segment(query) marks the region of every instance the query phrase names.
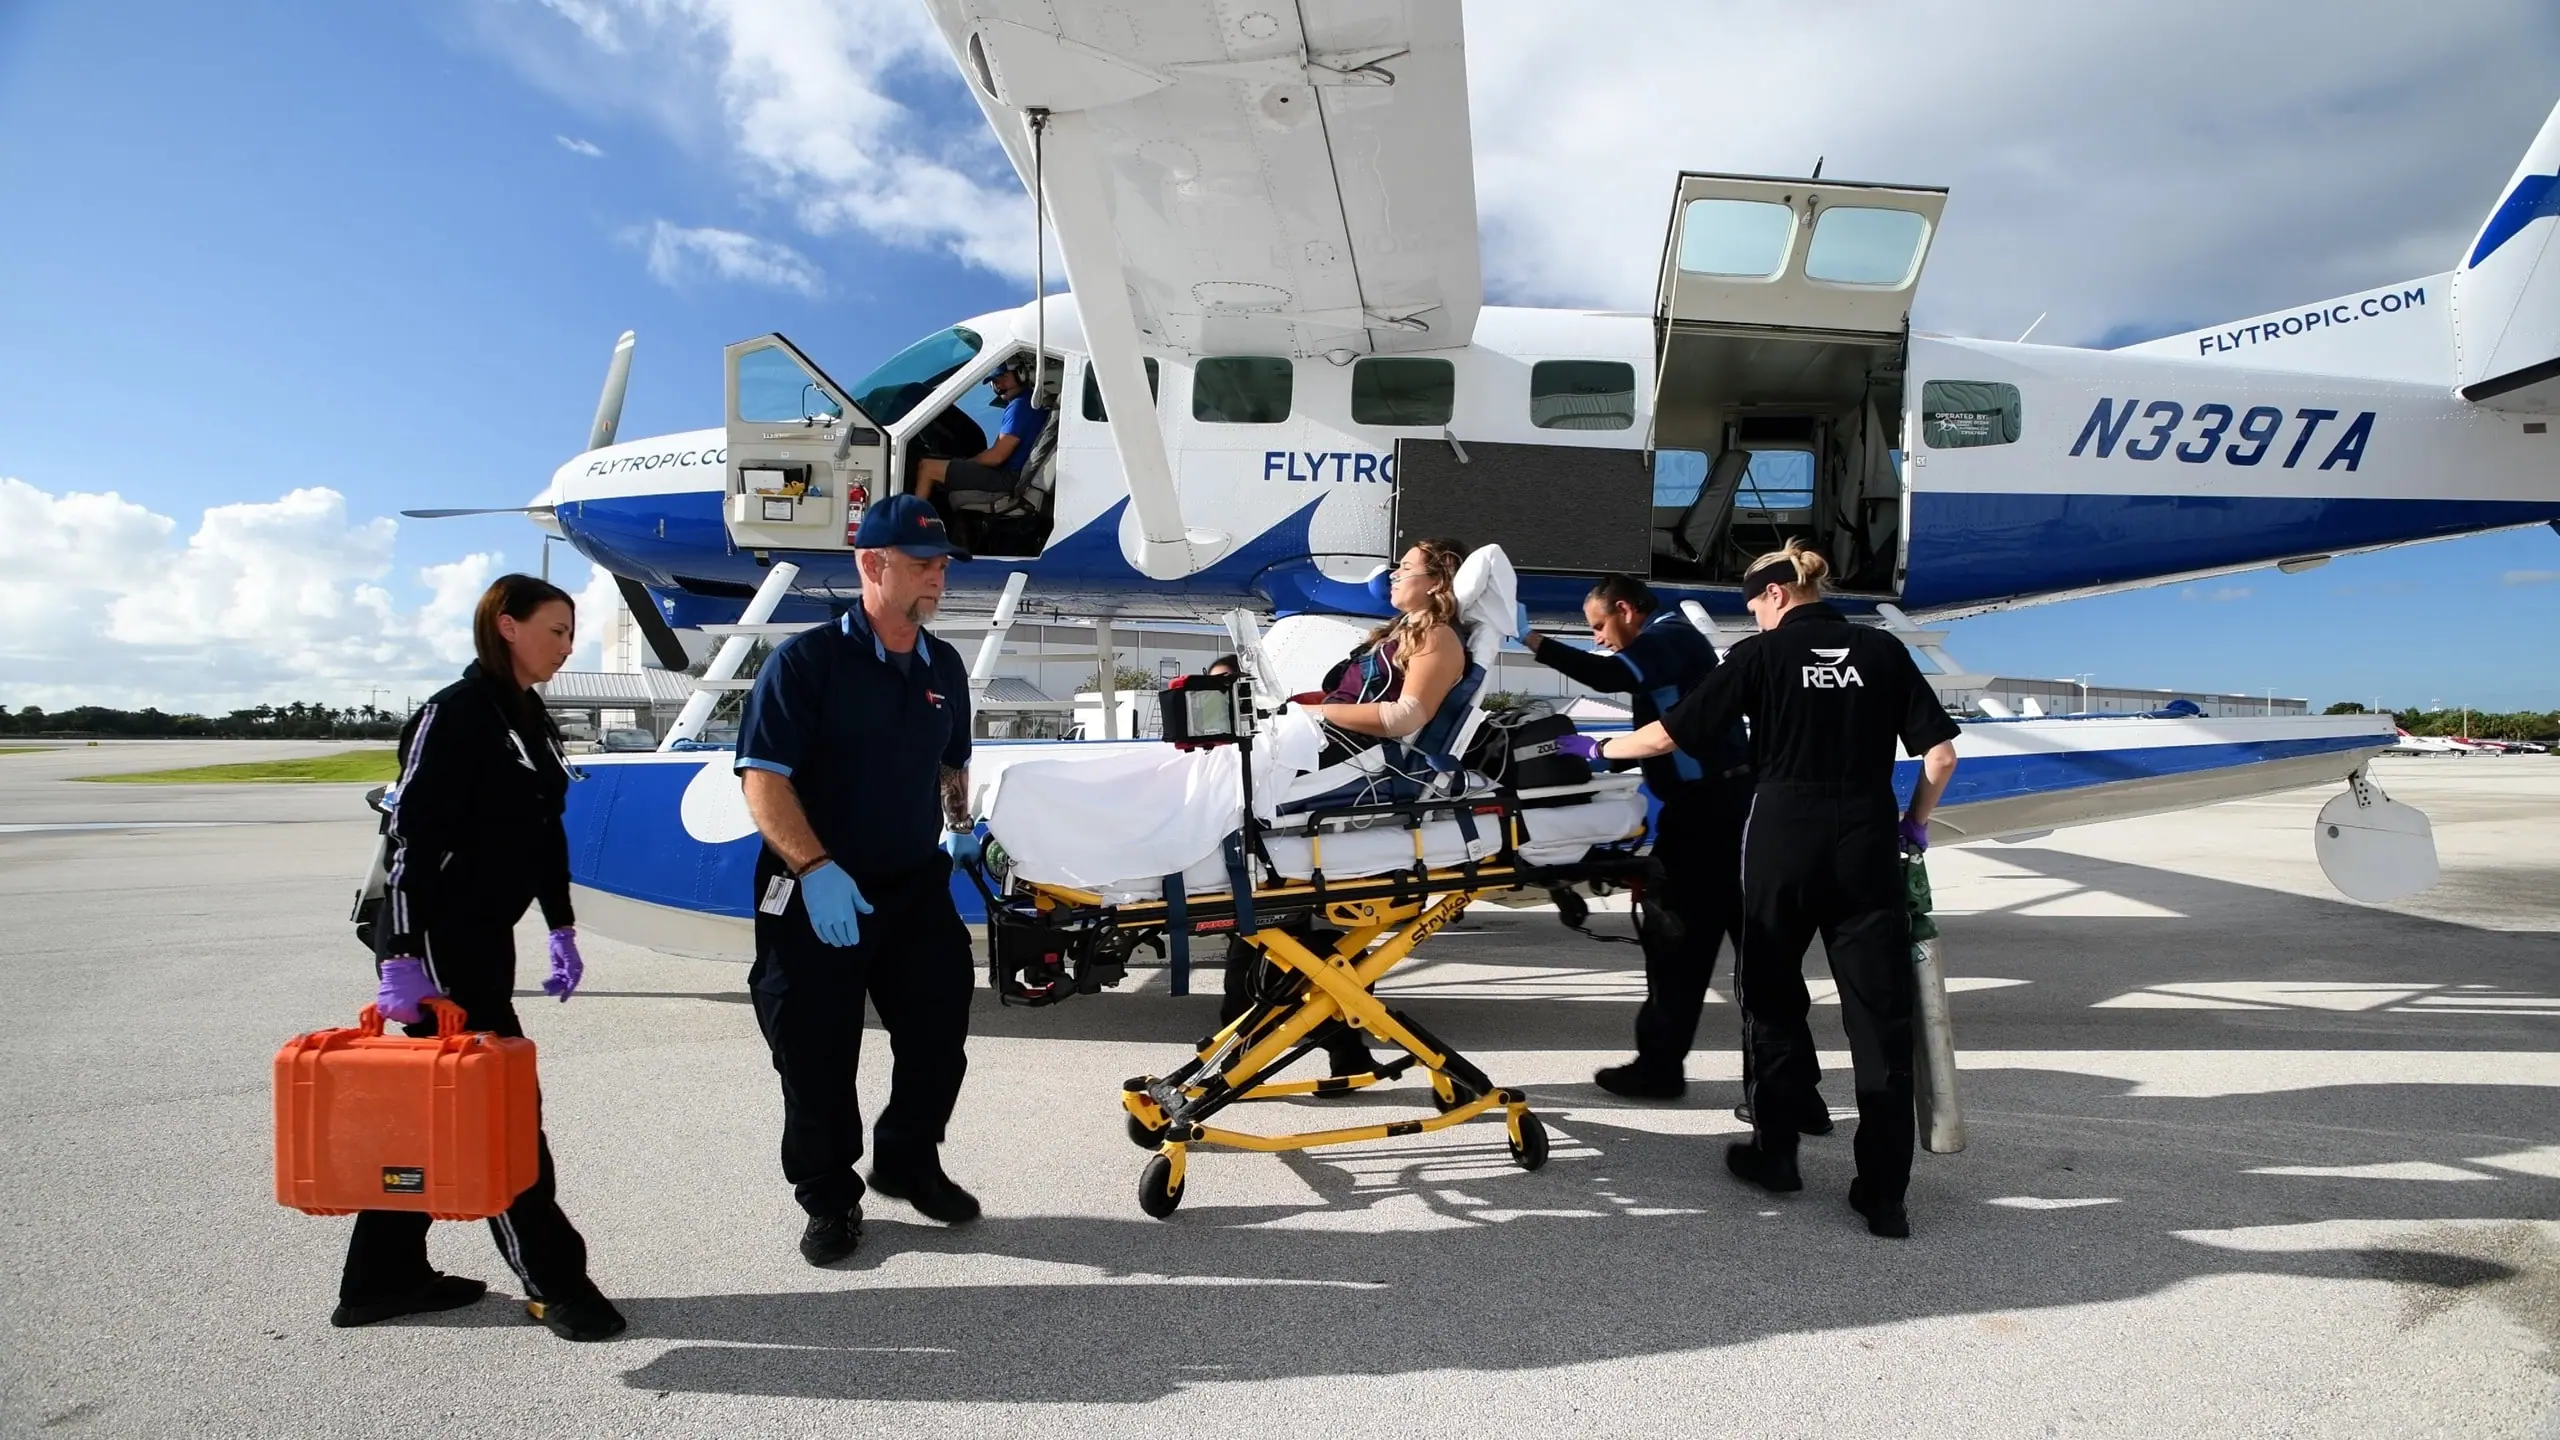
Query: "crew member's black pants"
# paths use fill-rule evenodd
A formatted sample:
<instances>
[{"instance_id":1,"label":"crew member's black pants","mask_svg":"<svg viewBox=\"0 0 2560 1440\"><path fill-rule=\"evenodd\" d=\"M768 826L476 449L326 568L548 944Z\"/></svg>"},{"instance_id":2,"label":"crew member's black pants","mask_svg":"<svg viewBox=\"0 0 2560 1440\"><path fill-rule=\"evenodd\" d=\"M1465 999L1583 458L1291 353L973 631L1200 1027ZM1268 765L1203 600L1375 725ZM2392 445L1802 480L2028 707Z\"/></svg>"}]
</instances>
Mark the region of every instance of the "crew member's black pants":
<instances>
[{"instance_id":1,"label":"crew member's black pants","mask_svg":"<svg viewBox=\"0 0 2560 1440\"><path fill-rule=\"evenodd\" d=\"M1218 1015L1222 1027L1245 1014L1256 998L1256 983L1269 979L1276 971L1265 965L1259 952L1236 936L1227 941L1221 1008ZM1375 1060L1360 1032L1337 1018L1320 1025L1317 1037L1328 1055L1331 1073L1338 1075L1365 1073L1374 1068ZM1290 932L1321 958L1342 938L1339 931L1299 929Z\"/></svg>"},{"instance_id":2,"label":"crew member's black pants","mask_svg":"<svg viewBox=\"0 0 2560 1440\"><path fill-rule=\"evenodd\" d=\"M440 990L465 1010L467 1028L515 1038L525 1034L513 1004L515 961L512 929L530 902L518 901L500 909L438 923L431 918L425 930L428 970ZM597 1293L588 1275L585 1243L557 1204L553 1158L542 1136L538 1177L505 1211L487 1222L498 1247L530 1298L565 1302ZM363 1305L409 1293L433 1278L426 1247L430 1216L409 1211L364 1211L357 1216L342 1276L340 1300ZM431 1015L424 1023L405 1027L412 1037L435 1034Z\"/></svg>"},{"instance_id":3,"label":"crew member's black pants","mask_svg":"<svg viewBox=\"0 0 2560 1440\"><path fill-rule=\"evenodd\" d=\"M1885 1202L1899 1202L1907 1186L1915 1137L1913 1054L1914 973L1893 798L1836 787L1765 782L1758 787L1744 837L1744 936L1737 953L1737 986L1755 1061L1752 1094L1758 1145L1763 1151L1792 1155L1797 1148L1799 1121L1811 1108L1819 1075L1801 964L1813 934L1821 933L1839 994L1852 1056L1859 1113L1855 1147L1859 1173Z\"/></svg>"},{"instance_id":4,"label":"crew member's black pants","mask_svg":"<svg viewBox=\"0 0 2560 1440\"><path fill-rule=\"evenodd\" d=\"M858 1203L866 1187L853 1168L865 1151L856 1087L866 995L877 1012L892 1046L891 1096L874 1126L875 1166L906 1174L933 1169L966 1070L965 1043L974 977L969 937L950 896L948 862L937 861L901 875L855 877L873 911L859 917L860 941L853 947L829 946L814 933L797 884L782 914L755 913L757 955L748 977L757 1018L781 1080L784 1102L782 1168L804 1210L819 1216L841 1214ZM759 898L783 867L768 850L756 870L755 893Z\"/></svg>"},{"instance_id":5,"label":"crew member's black pants","mask_svg":"<svg viewBox=\"0 0 2560 1440\"><path fill-rule=\"evenodd\" d=\"M1748 774L1733 779L1692 782L1663 797L1652 854L1664 873L1646 892L1647 921L1640 930L1646 961L1646 997L1636 1018L1637 1066L1647 1071L1678 1077L1692 1046L1721 945L1730 932L1739 947L1741 916L1741 839L1752 790Z\"/></svg>"}]
</instances>

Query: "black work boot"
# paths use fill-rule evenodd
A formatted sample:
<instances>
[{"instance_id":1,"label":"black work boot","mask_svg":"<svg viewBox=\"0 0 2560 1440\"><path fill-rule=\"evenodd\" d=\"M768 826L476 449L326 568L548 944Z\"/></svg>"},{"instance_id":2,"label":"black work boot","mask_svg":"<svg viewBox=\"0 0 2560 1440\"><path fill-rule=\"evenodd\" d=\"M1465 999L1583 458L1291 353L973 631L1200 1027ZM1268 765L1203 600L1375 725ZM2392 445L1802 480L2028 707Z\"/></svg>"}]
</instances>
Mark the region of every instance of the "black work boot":
<instances>
[{"instance_id":1,"label":"black work boot","mask_svg":"<svg viewBox=\"0 0 2560 1440\"><path fill-rule=\"evenodd\" d=\"M567 1340L578 1342L596 1342L611 1338L627 1328L627 1321L602 1293L590 1287L585 1294L561 1300L526 1299L525 1306L528 1316Z\"/></svg>"},{"instance_id":2,"label":"black work boot","mask_svg":"<svg viewBox=\"0 0 2560 1440\"><path fill-rule=\"evenodd\" d=\"M1882 1238L1908 1238L1911 1232L1904 1204L1897 1202L1887 1203L1880 1201L1866 1179L1860 1177L1852 1181L1848 1193L1849 1205L1866 1219L1871 1234Z\"/></svg>"},{"instance_id":3,"label":"black work boot","mask_svg":"<svg viewBox=\"0 0 2560 1440\"><path fill-rule=\"evenodd\" d=\"M1834 1132L1835 1124L1826 1105L1817 1092L1807 1113L1799 1117L1798 1126L1799 1133L1810 1136L1827 1136ZM1747 1100L1735 1107L1734 1116L1745 1124L1756 1124L1753 1106Z\"/></svg>"},{"instance_id":4,"label":"black work boot","mask_svg":"<svg viewBox=\"0 0 2560 1440\"><path fill-rule=\"evenodd\" d=\"M332 1311L331 1324L339 1328L359 1327L402 1316L451 1310L475 1303L485 1295L488 1286L481 1280L438 1274L411 1292L374 1301L356 1303L342 1302Z\"/></svg>"},{"instance_id":5,"label":"black work boot","mask_svg":"<svg viewBox=\"0 0 2560 1440\"><path fill-rule=\"evenodd\" d=\"M904 1200L928 1218L946 1225L961 1225L976 1220L982 1209L974 1196L949 1179L934 1160L896 1168L875 1166L870 1178L870 1189L880 1194Z\"/></svg>"},{"instance_id":6,"label":"black work boot","mask_svg":"<svg viewBox=\"0 0 2560 1440\"><path fill-rule=\"evenodd\" d=\"M804 1259L813 1266L829 1266L855 1253L862 1230L861 1211L858 1203L842 1214L811 1216L799 1244Z\"/></svg>"},{"instance_id":7,"label":"black work boot","mask_svg":"<svg viewBox=\"0 0 2560 1440\"><path fill-rule=\"evenodd\" d=\"M1640 1060L1601 1069L1594 1073L1594 1082L1605 1091L1625 1098L1655 1100L1678 1100L1685 1094L1685 1077L1678 1071L1649 1066Z\"/></svg>"},{"instance_id":8,"label":"black work boot","mask_svg":"<svg viewBox=\"0 0 2560 1440\"><path fill-rule=\"evenodd\" d=\"M1762 1150L1756 1143L1735 1142L1728 1145L1726 1155L1727 1168L1740 1179L1772 1193L1788 1193L1802 1190L1803 1184L1794 1154L1781 1155Z\"/></svg>"}]
</instances>

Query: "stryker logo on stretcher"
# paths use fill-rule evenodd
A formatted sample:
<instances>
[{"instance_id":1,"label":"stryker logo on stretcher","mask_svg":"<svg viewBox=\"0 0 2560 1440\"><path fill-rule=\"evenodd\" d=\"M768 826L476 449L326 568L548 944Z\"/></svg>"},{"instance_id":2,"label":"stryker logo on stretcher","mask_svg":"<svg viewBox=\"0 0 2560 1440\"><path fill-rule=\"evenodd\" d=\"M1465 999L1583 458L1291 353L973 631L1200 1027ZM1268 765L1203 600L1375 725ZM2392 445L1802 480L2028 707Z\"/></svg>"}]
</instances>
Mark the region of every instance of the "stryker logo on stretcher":
<instances>
[{"instance_id":1,"label":"stryker logo on stretcher","mask_svg":"<svg viewBox=\"0 0 2560 1440\"><path fill-rule=\"evenodd\" d=\"M1266 451L1264 458L1264 479L1304 483L1327 481L1375 482L1391 484L1395 482L1394 455L1363 452L1320 452Z\"/></svg>"},{"instance_id":2,"label":"stryker logo on stretcher","mask_svg":"<svg viewBox=\"0 0 2560 1440\"><path fill-rule=\"evenodd\" d=\"M2362 411L2342 427L2333 425L2341 411L2302 407L2289 416L2277 406L2253 406L2242 412L2230 404L2209 401L2190 410L2179 401L2100 398L2068 454L2075 459L2092 452L2100 460L2114 456L2121 441L2124 458L2147 462L2172 454L2182 463L2203 464L2219 456L2224 463L2247 468L2281 452L2280 468L2295 468L2304 460L2316 435L2329 443L2317 469L2341 467L2352 473L2358 468L2375 423L2376 412ZM2281 443L2288 425L2295 427L2289 445ZM2180 429L2192 423L2182 441ZM2133 425L2138 410L2142 424Z\"/></svg>"},{"instance_id":3,"label":"stryker logo on stretcher","mask_svg":"<svg viewBox=\"0 0 2560 1440\"><path fill-rule=\"evenodd\" d=\"M2197 336L2198 355L2226 353L2265 342L2423 307L2427 302L2425 286L2364 297L2358 301L2346 301L2228 330Z\"/></svg>"}]
</instances>

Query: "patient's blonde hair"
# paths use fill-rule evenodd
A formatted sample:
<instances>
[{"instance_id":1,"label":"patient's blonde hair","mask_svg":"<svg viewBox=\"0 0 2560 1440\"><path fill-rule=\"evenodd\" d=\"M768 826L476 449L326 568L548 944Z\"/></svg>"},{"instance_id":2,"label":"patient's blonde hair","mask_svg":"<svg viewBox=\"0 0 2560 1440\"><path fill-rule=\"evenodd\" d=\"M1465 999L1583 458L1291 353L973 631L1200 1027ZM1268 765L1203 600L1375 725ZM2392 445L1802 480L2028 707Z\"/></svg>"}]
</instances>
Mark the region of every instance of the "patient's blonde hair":
<instances>
[{"instance_id":1,"label":"patient's blonde hair","mask_svg":"<svg viewBox=\"0 0 2560 1440\"><path fill-rule=\"evenodd\" d=\"M1819 600L1824 593L1829 564L1819 552L1805 545L1801 539L1790 538L1782 549L1761 555L1747 568L1746 573L1781 562L1791 563L1797 577L1795 582L1784 586L1795 603L1809 603Z\"/></svg>"}]
</instances>

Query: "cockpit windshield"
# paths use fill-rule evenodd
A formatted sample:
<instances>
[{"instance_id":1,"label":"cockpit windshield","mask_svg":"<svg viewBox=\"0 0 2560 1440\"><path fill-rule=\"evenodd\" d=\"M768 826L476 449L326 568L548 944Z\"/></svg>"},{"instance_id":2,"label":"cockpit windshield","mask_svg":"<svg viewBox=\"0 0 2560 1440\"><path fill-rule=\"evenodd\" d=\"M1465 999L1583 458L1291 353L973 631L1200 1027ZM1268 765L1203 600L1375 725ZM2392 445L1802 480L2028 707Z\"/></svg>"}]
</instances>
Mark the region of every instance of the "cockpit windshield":
<instances>
[{"instance_id":1,"label":"cockpit windshield","mask_svg":"<svg viewBox=\"0 0 2560 1440\"><path fill-rule=\"evenodd\" d=\"M894 426L940 385L981 351L981 336L964 327L953 327L915 342L869 373L853 387L857 405L875 424Z\"/></svg>"}]
</instances>

